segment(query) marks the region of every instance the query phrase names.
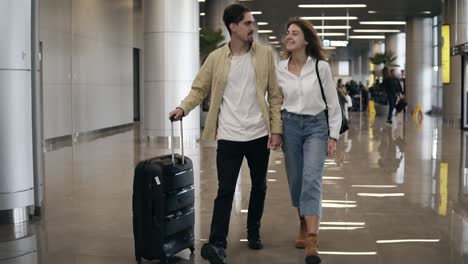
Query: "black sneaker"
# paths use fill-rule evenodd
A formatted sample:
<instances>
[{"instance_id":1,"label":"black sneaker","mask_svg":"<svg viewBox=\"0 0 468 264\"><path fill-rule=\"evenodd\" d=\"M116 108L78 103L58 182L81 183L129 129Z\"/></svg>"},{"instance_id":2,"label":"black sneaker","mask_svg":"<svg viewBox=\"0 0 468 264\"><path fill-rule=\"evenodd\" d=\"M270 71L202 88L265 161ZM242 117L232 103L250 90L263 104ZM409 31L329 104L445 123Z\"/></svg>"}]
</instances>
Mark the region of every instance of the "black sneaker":
<instances>
[{"instance_id":1,"label":"black sneaker","mask_svg":"<svg viewBox=\"0 0 468 264\"><path fill-rule=\"evenodd\" d=\"M206 243L202 246L201 251L201 255L204 259L209 261L210 264L225 264L227 263L226 258L226 253L224 248L220 247L218 247L209 243Z\"/></svg>"},{"instance_id":2,"label":"black sneaker","mask_svg":"<svg viewBox=\"0 0 468 264\"><path fill-rule=\"evenodd\" d=\"M249 236L248 239L248 247L251 249L255 250L259 250L263 248L264 246L264 245L261 239L260 235L256 235L252 236Z\"/></svg>"}]
</instances>

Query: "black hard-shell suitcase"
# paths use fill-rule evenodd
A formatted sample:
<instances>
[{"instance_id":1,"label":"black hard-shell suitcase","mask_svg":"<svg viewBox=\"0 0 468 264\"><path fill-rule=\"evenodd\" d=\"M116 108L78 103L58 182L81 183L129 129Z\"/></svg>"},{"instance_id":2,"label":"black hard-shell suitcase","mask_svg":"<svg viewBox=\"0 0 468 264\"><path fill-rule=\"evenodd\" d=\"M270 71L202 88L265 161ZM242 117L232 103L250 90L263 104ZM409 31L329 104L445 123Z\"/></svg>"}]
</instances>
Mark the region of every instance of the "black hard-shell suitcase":
<instances>
[{"instance_id":1,"label":"black hard-shell suitcase","mask_svg":"<svg viewBox=\"0 0 468 264\"><path fill-rule=\"evenodd\" d=\"M181 141L182 155L174 154L173 140L171 140L172 155L162 156L142 161L136 166L133 187L133 226L135 245L135 255L138 262L144 259L150 260L159 259L161 263L167 263L167 258L185 249L189 249L194 253L194 223L195 219L194 208L194 188L193 165L191 160L183 155L183 139ZM181 132L181 139L184 133Z\"/></svg>"}]
</instances>

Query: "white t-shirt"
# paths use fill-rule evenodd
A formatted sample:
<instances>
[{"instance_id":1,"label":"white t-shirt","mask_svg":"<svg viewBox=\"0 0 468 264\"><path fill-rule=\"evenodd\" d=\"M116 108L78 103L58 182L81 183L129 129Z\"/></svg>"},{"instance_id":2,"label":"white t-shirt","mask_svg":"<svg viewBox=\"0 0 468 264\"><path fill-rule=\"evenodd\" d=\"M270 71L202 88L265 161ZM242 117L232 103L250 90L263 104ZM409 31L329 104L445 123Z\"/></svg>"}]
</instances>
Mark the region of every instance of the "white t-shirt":
<instances>
[{"instance_id":1,"label":"white t-shirt","mask_svg":"<svg viewBox=\"0 0 468 264\"><path fill-rule=\"evenodd\" d=\"M237 56L232 56L230 70L219 113L217 139L243 142L253 140L268 135L268 130L264 121L258 100L256 85L256 77L252 59L252 52L250 51L243 55Z\"/></svg>"}]
</instances>

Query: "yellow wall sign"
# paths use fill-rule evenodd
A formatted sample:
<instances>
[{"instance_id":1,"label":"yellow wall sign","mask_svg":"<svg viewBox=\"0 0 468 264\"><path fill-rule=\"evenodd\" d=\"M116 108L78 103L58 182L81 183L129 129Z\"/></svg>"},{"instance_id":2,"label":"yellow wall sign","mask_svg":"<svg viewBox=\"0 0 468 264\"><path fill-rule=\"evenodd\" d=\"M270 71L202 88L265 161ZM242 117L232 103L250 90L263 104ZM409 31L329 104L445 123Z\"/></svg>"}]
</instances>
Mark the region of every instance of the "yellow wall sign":
<instances>
[{"instance_id":1,"label":"yellow wall sign","mask_svg":"<svg viewBox=\"0 0 468 264\"><path fill-rule=\"evenodd\" d=\"M443 25L442 28L442 52L441 56L442 62L442 79L444 84L450 83L450 25Z\"/></svg>"}]
</instances>

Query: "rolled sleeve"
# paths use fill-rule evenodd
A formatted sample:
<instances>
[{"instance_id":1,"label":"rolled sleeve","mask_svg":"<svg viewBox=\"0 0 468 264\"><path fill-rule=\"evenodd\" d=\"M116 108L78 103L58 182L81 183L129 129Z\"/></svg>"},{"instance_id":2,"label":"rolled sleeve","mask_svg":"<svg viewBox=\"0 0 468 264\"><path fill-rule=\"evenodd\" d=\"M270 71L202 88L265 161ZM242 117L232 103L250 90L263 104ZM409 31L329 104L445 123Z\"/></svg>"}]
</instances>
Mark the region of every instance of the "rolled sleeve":
<instances>
[{"instance_id":1,"label":"rolled sleeve","mask_svg":"<svg viewBox=\"0 0 468 264\"><path fill-rule=\"evenodd\" d=\"M184 99L178 107L184 111L184 115L188 115L190 111L192 111L196 107L201 104L203 100L207 97L208 94L211 89L212 78L213 68L213 58L212 54L210 54L200 69L200 70L192 84L190 92Z\"/></svg>"}]
</instances>

